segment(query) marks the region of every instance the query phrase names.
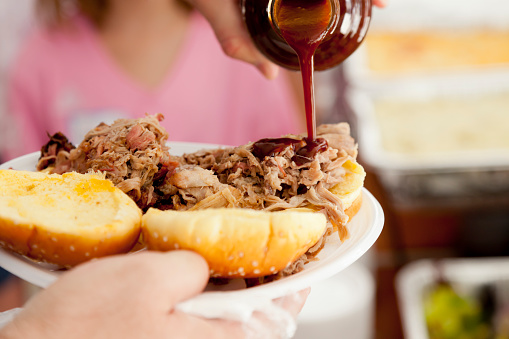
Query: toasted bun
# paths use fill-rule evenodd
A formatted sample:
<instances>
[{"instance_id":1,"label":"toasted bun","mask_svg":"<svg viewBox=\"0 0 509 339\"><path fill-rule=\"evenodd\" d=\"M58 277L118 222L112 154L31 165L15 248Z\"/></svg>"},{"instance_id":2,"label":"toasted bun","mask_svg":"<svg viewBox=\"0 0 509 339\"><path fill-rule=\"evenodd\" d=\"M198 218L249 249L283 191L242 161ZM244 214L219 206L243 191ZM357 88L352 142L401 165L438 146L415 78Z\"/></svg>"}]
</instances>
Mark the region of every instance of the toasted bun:
<instances>
[{"instance_id":1,"label":"toasted bun","mask_svg":"<svg viewBox=\"0 0 509 339\"><path fill-rule=\"evenodd\" d=\"M363 167L355 161L351 160L347 160L342 167L345 172L343 182L339 183L329 190L342 200L344 209L350 217L356 214L360 206L360 202L358 201L361 196L362 187L363 187L366 174ZM353 206L357 204L357 207Z\"/></svg>"},{"instance_id":2,"label":"toasted bun","mask_svg":"<svg viewBox=\"0 0 509 339\"><path fill-rule=\"evenodd\" d=\"M223 208L183 212L175 211L164 211L153 209L149 209L142 219L142 234L148 249L164 251L179 249L188 249L198 252L208 261L211 277L241 277L245 278L271 275L283 269L303 254L320 239L326 228L326 219L323 213L291 211L269 212L254 210L233 208L229 209Z\"/></svg>"},{"instance_id":3,"label":"toasted bun","mask_svg":"<svg viewBox=\"0 0 509 339\"><path fill-rule=\"evenodd\" d=\"M94 258L120 253L128 252L135 244L139 237L142 212L131 199L109 181L98 175L90 174L67 173L63 175L9 170L0 170L0 246L37 260L69 267Z\"/></svg>"},{"instance_id":4,"label":"toasted bun","mask_svg":"<svg viewBox=\"0 0 509 339\"><path fill-rule=\"evenodd\" d=\"M345 171L344 181L331 188L330 191L340 198L343 204L344 210L350 221L357 213L362 205L362 187L363 187L366 174L364 169L360 164L353 160L347 160L342 166ZM349 237L349 233L345 223L341 225L334 225L337 229L341 240L345 240Z\"/></svg>"},{"instance_id":5,"label":"toasted bun","mask_svg":"<svg viewBox=\"0 0 509 339\"><path fill-rule=\"evenodd\" d=\"M142 231L143 239L148 249L163 251L182 249L193 250L201 255L208 261L211 277L241 278L251 278L274 274L284 269L315 245L325 232L327 221L325 215L310 208L300 208L274 212L235 208L224 208L187 211L163 211L150 208L142 219ZM350 220L359 210L362 203L362 190L365 174L364 169L356 161L348 160L343 164L345 180L330 190L341 199L346 213ZM342 240L347 237L346 225L337 225Z\"/></svg>"}]
</instances>

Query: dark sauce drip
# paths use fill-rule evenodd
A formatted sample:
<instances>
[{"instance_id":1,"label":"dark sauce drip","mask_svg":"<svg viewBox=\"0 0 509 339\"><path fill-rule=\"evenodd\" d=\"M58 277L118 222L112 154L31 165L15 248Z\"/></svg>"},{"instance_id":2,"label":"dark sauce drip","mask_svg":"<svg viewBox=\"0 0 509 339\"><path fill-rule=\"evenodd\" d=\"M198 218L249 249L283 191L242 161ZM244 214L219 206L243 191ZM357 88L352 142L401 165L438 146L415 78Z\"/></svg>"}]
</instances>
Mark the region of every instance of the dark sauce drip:
<instances>
[{"instance_id":1,"label":"dark sauce drip","mask_svg":"<svg viewBox=\"0 0 509 339\"><path fill-rule=\"evenodd\" d=\"M326 140L322 138L317 138L313 140L306 139L306 145L298 150L292 158L296 165L300 166L308 162L313 161L317 154L323 152L328 149L328 144Z\"/></svg>"},{"instance_id":2,"label":"dark sauce drip","mask_svg":"<svg viewBox=\"0 0 509 339\"><path fill-rule=\"evenodd\" d=\"M326 35L333 18L333 10L330 0L275 0L273 16L274 22L279 29L281 35L298 56L300 68L302 76L305 106L308 138L314 141L316 134L315 101L314 88L314 55L317 48L323 40Z\"/></svg>"},{"instance_id":3,"label":"dark sauce drip","mask_svg":"<svg viewBox=\"0 0 509 339\"><path fill-rule=\"evenodd\" d=\"M318 138L311 140L308 138L299 139L287 138L265 138L254 143L252 151L253 155L262 161L266 157L271 157L283 151L289 147L291 147L295 154L291 160L295 162L297 166L301 166L309 162L313 161L317 154L323 152L328 148L328 144L326 140L322 138Z\"/></svg>"},{"instance_id":4,"label":"dark sauce drip","mask_svg":"<svg viewBox=\"0 0 509 339\"><path fill-rule=\"evenodd\" d=\"M266 138L258 141L253 144L253 148L252 152L258 159L262 160L268 156L273 156L277 153L279 153L286 149L289 145L295 150L296 148L300 148L305 145L305 141L296 139L288 138Z\"/></svg>"}]
</instances>

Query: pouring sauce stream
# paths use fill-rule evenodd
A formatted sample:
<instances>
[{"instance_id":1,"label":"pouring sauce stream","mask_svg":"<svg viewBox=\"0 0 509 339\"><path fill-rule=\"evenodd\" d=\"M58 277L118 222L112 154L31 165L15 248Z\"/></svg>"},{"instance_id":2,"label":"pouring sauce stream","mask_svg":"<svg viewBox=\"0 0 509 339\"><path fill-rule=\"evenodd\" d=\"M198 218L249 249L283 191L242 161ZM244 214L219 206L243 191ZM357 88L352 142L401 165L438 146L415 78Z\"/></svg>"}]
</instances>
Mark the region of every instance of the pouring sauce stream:
<instances>
[{"instance_id":1,"label":"pouring sauce stream","mask_svg":"<svg viewBox=\"0 0 509 339\"><path fill-rule=\"evenodd\" d=\"M334 24L334 9L331 0L274 0L272 20L281 35L298 56L302 77L304 94L308 140L314 141L316 137L316 120L314 86L314 55L316 50Z\"/></svg>"}]
</instances>

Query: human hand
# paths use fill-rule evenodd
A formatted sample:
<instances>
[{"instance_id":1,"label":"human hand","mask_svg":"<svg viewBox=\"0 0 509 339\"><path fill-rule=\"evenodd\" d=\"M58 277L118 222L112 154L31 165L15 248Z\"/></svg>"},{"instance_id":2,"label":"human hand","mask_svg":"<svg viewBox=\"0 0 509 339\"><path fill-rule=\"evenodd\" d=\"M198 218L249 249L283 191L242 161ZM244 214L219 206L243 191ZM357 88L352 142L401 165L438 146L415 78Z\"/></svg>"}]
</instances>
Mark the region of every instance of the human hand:
<instances>
[{"instance_id":1,"label":"human hand","mask_svg":"<svg viewBox=\"0 0 509 339\"><path fill-rule=\"evenodd\" d=\"M110 257L83 264L62 275L55 283L32 298L15 318L0 331L0 338L12 339L23 338L74 338L78 339L115 338L226 338L259 338L256 334L246 332L251 329L241 323L219 319L206 319L181 312L175 309L175 305L202 292L208 280L209 272L206 262L197 254L186 251L175 251L167 253L151 252ZM283 299L281 306L294 318L303 306L307 292L303 293L301 298ZM259 317L262 321L257 324L270 330L270 320Z\"/></svg>"},{"instance_id":2,"label":"human hand","mask_svg":"<svg viewBox=\"0 0 509 339\"><path fill-rule=\"evenodd\" d=\"M270 61L257 49L244 25L240 9L239 11L238 0L218 0L214 1L208 0L186 0L207 19L212 27L221 46L226 55L252 64L268 79L272 79L276 77L278 73L279 67ZM381 8L386 6L387 0L373 0L373 5Z\"/></svg>"}]
</instances>

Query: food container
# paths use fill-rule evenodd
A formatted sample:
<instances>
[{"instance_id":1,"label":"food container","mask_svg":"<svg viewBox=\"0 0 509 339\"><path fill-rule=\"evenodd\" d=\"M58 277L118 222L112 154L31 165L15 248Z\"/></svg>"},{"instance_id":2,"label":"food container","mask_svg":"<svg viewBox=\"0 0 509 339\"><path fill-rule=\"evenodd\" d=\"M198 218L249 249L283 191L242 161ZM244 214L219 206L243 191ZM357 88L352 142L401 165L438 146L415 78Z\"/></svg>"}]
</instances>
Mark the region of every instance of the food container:
<instances>
[{"instance_id":1,"label":"food container","mask_svg":"<svg viewBox=\"0 0 509 339\"><path fill-rule=\"evenodd\" d=\"M347 93L347 100L355 115L359 152L362 162L377 173L390 198L401 206L442 205L462 205L466 203L506 201L509 196L509 134L506 129L509 124L509 78L481 78L469 76L433 82L409 81L404 85L390 84L376 91L353 89Z\"/></svg>"},{"instance_id":2,"label":"food container","mask_svg":"<svg viewBox=\"0 0 509 339\"><path fill-rule=\"evenodd\" d=\"M505 129L509 122L509 2L504 0L475 1L471 0L392 0L387 8L374 11L370 31L360 49L345 62L345 76L352 89L346 96L353 113L361 161L377 173L390 199L400 207L445 206L459 206L484 204L495 205L509 200L509 140Z\"/></svg>"},{"instance_id":3,"label":"food container","mask_svg":"<svg viewBox=\"0 0 509 339\"><path fill-rule=\"evenodd\" d=\"M408 264L400 270L396 278L396 289L404 336L407 339L430 339L425 316L425 301L429 292L440 283L443 278L461 298L475 302L479 305L484 305L482 311L491 315L487 321L492 321L491 328L502 327L507 328L505 323L508 319L507 307L509 303L509 258L477 258L475 259L446 259L438 261L422 260ZM488 299L486 292L490 291Z\"/></svg>"},{"instance_id":4,"label":"food container","mask_svg":"<svg viewBox=\"0 0 509 339\"><path fill-rule=\"evenodd\" d=\"M374 11L370 31L362 45L345 63L345 74L349 82L361 88L374 89L385 86L389 82L403 82L417 77L421 80L432 81L458 76L509 77L509 2L503 0L467 1L453 0L449 1L433 0L393 0L386 9Z\"/></svg>"}]
</instances>

